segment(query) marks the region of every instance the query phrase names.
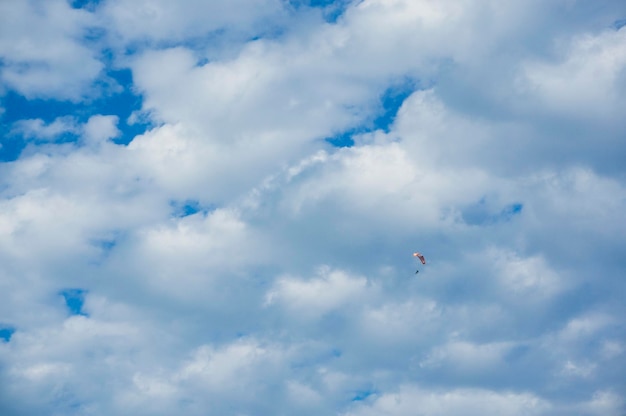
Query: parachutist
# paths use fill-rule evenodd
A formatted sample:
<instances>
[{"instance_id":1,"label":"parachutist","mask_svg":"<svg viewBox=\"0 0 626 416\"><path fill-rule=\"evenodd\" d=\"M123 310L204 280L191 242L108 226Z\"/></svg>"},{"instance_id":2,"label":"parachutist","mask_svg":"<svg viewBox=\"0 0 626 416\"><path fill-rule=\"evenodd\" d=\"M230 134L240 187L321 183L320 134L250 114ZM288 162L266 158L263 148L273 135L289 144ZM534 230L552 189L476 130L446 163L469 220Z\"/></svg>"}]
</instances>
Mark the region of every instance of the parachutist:
<instances>
[{"instance_id":1,"label":"parachutist","mask_svg":"<svg viewBox=\"0 0 626 416\"><path fill-rule=\"evenodd\" d=\"M417 252L415 252L414 254L413 252L413 256L418 258L421 262L422 264L426 264L426 261L424 257L421 253ZM419 271L419 268L415 273L416 275Z\"/></svg>"}]
</instances>

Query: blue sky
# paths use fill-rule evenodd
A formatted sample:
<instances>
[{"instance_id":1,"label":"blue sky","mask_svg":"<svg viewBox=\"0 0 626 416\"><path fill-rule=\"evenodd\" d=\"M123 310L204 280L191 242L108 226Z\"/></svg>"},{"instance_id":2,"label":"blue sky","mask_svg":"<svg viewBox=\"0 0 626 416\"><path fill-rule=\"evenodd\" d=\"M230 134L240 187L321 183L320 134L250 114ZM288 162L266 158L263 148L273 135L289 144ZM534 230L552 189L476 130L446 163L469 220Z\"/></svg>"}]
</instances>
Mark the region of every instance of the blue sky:
<instances>
[{"instance_id":1,"label":"blue sky","mask_svg":"<svg viewBox=\"0 0 626 416\"><path fill-rule=\"evenodd\" d=\"M0 409L1 415L321 415L623 415L626 411L625 275L626 265L626 7L618 0L473 2L416 0L308 1L258 0L199 0L7 1L0 2ZM428 259L416 276L414 250Z\"/></svg>"}]
</instances>

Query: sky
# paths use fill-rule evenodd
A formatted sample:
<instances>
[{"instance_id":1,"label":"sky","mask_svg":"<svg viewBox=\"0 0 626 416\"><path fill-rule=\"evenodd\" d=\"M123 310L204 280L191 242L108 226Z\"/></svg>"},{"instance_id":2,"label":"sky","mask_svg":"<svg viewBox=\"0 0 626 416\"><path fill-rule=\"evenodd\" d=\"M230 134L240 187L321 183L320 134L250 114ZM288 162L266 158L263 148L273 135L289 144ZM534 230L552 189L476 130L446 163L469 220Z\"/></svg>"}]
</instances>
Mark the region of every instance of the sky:
<instances>
[{"instance_id":1,"label":"sky","mask_svg":"<svg viewBox=\"0 0 626 416\"><path fill-rule=\"evenodd\" d=\"M626 414L626 6L622 0L213 0L0 0L0 414L8 416L55 415L225 415L450 416L505 415L622 416ZM426 256L426 266L415 261L414 250Z\"/></svg>"}]
</instances>

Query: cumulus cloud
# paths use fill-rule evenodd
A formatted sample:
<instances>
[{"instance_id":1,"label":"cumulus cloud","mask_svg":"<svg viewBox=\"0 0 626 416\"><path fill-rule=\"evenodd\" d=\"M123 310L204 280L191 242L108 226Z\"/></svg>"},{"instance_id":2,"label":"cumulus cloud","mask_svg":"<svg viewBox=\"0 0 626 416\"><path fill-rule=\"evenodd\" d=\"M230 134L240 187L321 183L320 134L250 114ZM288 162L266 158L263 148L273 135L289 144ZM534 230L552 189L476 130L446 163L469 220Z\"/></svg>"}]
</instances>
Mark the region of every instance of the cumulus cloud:
<instances>
[{"instance_id":1,"label":"cumulus cloud","mask_svg":"<svg viewBox=\"0 0 626 416\"><path fill-rule=\"evenodd\" d=\"M88 12L71 8L68 2L61 0L51 1L7 1L0 4L1 27L0 56L3 61L0 77L4 85L14 89L28 98L51 98L78 101L89 95L92 83L100 74L104 66L98 58L98 51L90 48L84 38L95 23Z\"/></svg>"},{"instance_id":2,"label":"cumulus cloud","mask_svg":"<svg viewBox=\"0 0 626 416\"><path fill-rule=\"evenodd\" d=\"M306 281L286 277L280 278L276 281L275 286L266 296L266 304L270 305L274 303L284 303L288 309L298 311L305 316L319 316L356 300L363 301L367 284L366 278L351 277L340 271L327 270L323 267L319 277Z\"/></svg>"},{"instance_id":3,"label":"cumulus cloud","mask_svg":"<svg viewBox=\"0 0 626 416\"><path fill-rule=\"evenodd\" d=\"M118 116L112 116L94 115L88 119L86 123L82 124L78 122L75 118L68 116L60 117L49 123L45 123L42 119L35 119L19 120L14 123L11 132L12 135L20 135L25 138L46 141L53 141L66 138L68 136L82 136L86 142L94 144L100 141L111 139L119 136L119 131L116 126L118 120Z\"/></svg>"},{"instance_id":4,"label":"cumulus cloud","mask_svg":"<svg viewBox=\"0 0 626 416\"><path fill-rule=\"evenodd\" d=\"M4 1L0 7L0 83L4 152L22 142L13 159L0 163L0 413L12 415L222 414L455 415L621 415L624 411L624 282L626 190L624 179L624 28L614 23L625 17L620 1L595 2L375 0L323 2L244 0L232 2L166 1L42 2ZM423 252L427 262L416 275L413 251Z\"/></svg>"},{"instance_id":5,"label":"cumulus cloud","mask_svg":"<svg viewBox=\"0 0 626 416\"><path fill-rule=\"evenodd\" d=\"M626 54L623 49L626 36L626 32L623 28L619 30L606 30L601 33L580 35L571 40L569 45L563 45L566 52L560 52L560 61L544 62L538 61L526 63L522 68L522 77L519 81L519 87L528 90L523 92L538 100L544 108L574 118L590 118L606 122L615 122L623 119L624 74L626 66Z\"/></svg>"},{"instance_id":6,"label":"cumulus cloud","mask_svg":"<svg viewBox=\"0 0 626 416\"><path fill-rule=\"evenodd\" d=\"M71 117L60 117L50 123L46 123L41 119L37 119L21 120L15 123L12 132L15 134L20 134L27 138L34 138L46 140L56 139L64 134L78 134L78 129L76 120Z\"/></svg>"}]
</instances>

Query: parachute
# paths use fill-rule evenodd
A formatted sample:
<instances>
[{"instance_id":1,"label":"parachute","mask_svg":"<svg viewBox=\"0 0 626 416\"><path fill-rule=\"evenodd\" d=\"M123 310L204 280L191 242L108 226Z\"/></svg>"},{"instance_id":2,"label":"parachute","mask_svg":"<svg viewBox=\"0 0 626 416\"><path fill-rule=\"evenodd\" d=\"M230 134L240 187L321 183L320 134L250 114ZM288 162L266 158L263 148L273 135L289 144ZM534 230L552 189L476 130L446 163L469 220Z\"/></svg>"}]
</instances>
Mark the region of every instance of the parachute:
<instances>
[{"instance_id":1,"label":"parachute","mask_svg":"<svg viewBox=\"0 0 626 416\"><path fill-rule=\"evenodd\" d=\"M426 261L424 257L421 253L417 252L416 252L412 254L414 255L413 256L418 258L424 266L426 263ZM419 268L415 273L417 274L419 272Z\"/></svg>"}]
</instances>

